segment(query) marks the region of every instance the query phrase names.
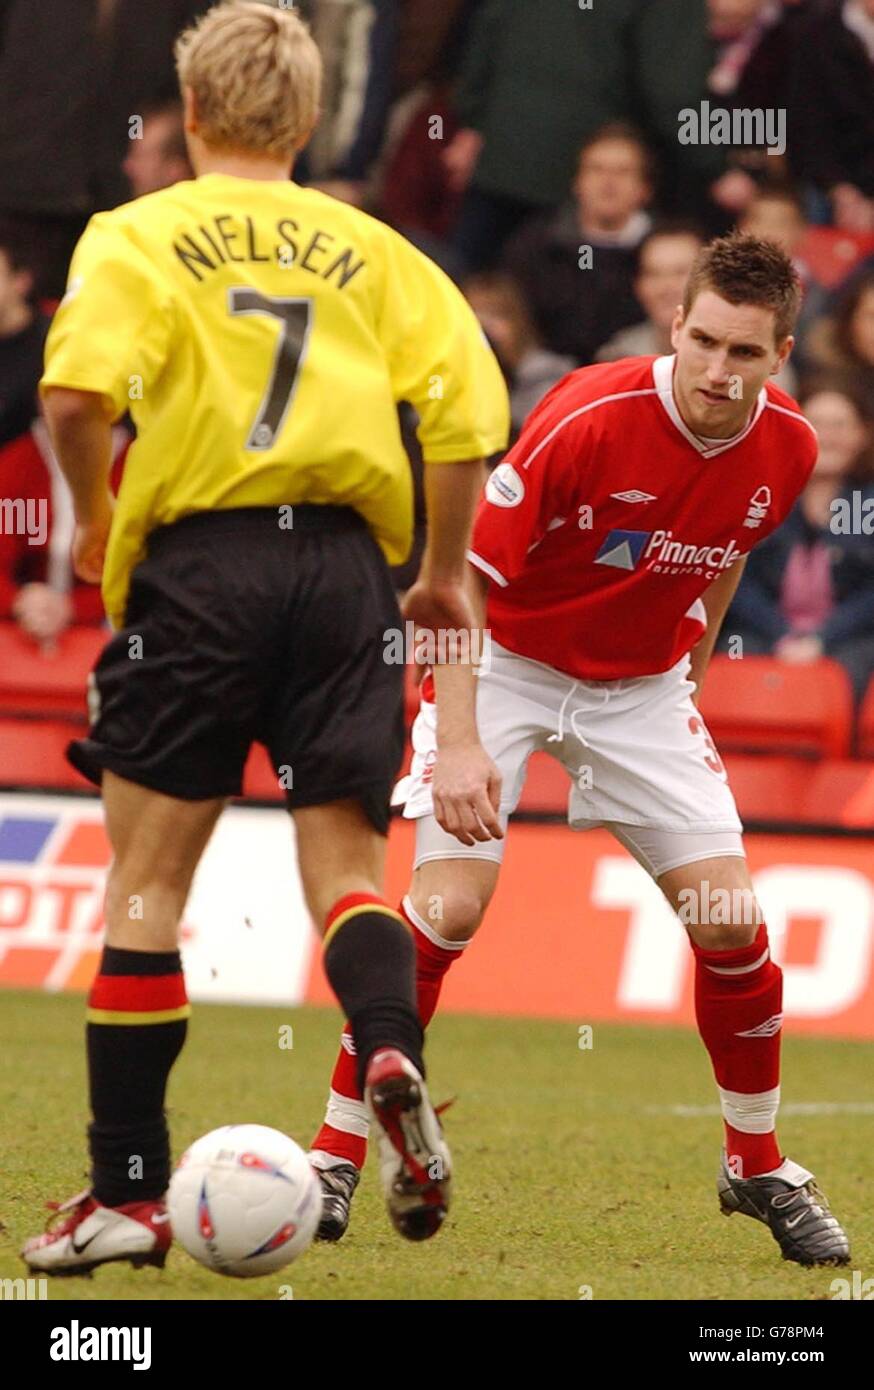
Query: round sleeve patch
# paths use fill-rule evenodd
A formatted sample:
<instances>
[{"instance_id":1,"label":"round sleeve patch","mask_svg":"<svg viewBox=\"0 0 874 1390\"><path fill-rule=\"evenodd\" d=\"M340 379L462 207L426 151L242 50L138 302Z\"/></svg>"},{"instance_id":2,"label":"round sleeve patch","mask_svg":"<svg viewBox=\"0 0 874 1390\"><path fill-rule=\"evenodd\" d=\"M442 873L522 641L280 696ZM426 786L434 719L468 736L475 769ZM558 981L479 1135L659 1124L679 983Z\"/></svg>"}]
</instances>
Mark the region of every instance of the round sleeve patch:
<instances>
[{"instance_id":1,"label":"round sleeve patch","mask_svg":"<svg viewBox=\"0 0 874 1390\"><path fill-rule=\"evenodd\" d=\"M525 493L524 483L512 464L504 462L494 469L487 481L485 489L485 496L488 501L499 507L510 508L518 506L523 500Z\"/></svg>"}]
</instances>

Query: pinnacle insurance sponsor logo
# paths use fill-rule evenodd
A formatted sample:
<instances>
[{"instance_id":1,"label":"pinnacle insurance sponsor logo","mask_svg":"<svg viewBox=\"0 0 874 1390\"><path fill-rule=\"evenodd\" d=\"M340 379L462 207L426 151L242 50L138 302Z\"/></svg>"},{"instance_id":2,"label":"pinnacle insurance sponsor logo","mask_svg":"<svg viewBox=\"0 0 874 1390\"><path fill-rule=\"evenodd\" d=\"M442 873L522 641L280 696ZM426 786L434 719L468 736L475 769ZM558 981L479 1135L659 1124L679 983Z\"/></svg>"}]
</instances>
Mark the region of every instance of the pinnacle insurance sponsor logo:
<instances>
[{"instance_id":1,"label":"pinnacle insurance sponsor logo","mask_svg":"<svg viewBox=\"0 0 874 1390\"><path fill-rule=\"evenodd\" d=\"M595 557L594 563L631 571L642 565L654 573L676 575L717 573L729 569L742 553L731 539L726 545L704 545L675 538L672 531L658 530L648 532L613 529L604 539Z\"/></svg>"}]
</instances>

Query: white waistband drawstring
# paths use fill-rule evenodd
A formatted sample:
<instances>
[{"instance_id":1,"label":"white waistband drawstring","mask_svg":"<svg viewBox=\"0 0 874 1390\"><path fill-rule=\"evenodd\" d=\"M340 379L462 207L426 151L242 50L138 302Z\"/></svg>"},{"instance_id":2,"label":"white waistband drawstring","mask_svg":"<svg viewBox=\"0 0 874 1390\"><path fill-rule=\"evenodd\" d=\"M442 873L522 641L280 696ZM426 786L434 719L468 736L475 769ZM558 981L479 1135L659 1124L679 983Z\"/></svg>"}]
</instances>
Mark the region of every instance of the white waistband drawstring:
<instances>
[{"instance_id":1,"label":"white waistband drawstring","mask_svg":"<svg viewBox=\"0 0 874 1390\"><path fill-rule=\"evenodd\" d=\"M564 717L566 706L576 690L578 683L579 682L575 681L569 689L561 705L559 713L558 728L557 732L552 734L548 737L547 742L562 742L564 735Z\"/></svg>"}]
</instances>

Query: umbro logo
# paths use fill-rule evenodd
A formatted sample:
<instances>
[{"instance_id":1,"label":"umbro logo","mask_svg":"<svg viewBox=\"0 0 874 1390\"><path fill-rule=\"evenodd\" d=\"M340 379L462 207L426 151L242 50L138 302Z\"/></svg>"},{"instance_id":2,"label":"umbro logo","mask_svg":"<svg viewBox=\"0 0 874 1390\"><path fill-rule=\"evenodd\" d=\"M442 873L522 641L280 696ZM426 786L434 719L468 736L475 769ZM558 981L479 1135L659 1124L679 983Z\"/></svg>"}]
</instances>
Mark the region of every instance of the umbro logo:
<instances>
[{"instance_id":1,"label":"umbro logo","mask_svg":"<svg viewBox=\"0 0 874 1390\"><path fill-rule=\"evenodd\" d=\"M776 1014L761 1024L751 1029L736 1033L737 1037L758 1038L765 1038L775 1036L782 1028L783 1014Z\"/></svg>"},{"instance_id":2,"label":"umbro logo","mask_svg":"<svg viewBox=\"0 0 874 1390\"><path fill-rule=\"evenodd\" d=\"M658 499L653 495L637 489L632 489L627 491L611 494L611 498L631 504L649 502Z\"/></svg>"}]
</instances>

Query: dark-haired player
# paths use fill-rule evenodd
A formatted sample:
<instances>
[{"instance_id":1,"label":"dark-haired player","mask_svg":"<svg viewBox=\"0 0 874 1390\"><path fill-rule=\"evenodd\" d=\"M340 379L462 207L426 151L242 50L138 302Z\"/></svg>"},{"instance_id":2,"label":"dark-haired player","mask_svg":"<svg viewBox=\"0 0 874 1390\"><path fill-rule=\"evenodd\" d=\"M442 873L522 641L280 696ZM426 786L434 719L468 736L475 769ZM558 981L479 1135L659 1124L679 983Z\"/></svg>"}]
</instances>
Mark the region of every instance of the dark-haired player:
<instances>
[{"instance_id":1,"label":"dark-haired player","mask_svg":"<svg viewBox=\"0 0 874 1390\"><path fill-rule=\"evenodd\" d=\"M783 521L812 471L816 437L794 402L770 381L789 356L800 288L784 252L763 241L734 234L701 249L671 333L675 354L583 368L561 381L529 418L517 443L485 486L469 554L471 588L492 652L477 681L470 666L441 666L427 682L413 733L414 758L404 814L417 820L415 871L403 908L418 945L418 1003L425 1026L436 1008L442 977L476 931L494 890L504 846L487 828L492 807L505 825L520 797L529 754L542 748L559 760L571 778L569 821L574 828L607 827L650 873L687 928L695 958L697 1021L719 1088L726 1138L717 1187L723 1212L741 1212L767 1224L786 1258L808 1265L848 1261L848 1242L807 1170L783 1155L776 1136L782 1015L782 971L770 957L767 928L755 901L737 813L722 762L695 704L714 644L749 550ZM368 1121L355 1086L354 1041L346 1034L333 1077L326 1120L313 1145L313 1158L330 1186L321 1235L342 1236L365 1148ZM428 913L435 900L442 906L439 922Z\"/></svg>"},{"instance_id":2,"label":"dark-haired player","mask_svg":"<svg viewBox=\"0 0 874 1390\"><path fill-rule=\"evenodd\" d=\"M481 458L505 443L509 411L499 368L459 291L403 238L359 211L289 181L290 168L317 119L321 67L317 48L295 12L259 4L221 4L176 46L194 178L93 218L74 255L68 291L50 333L43 391L58 456L73 493L78 521L73 555L82 578L98 581L117 632L96 665L94 726L70 756L101 787L113 857L106 892L106 947L88 1001L91 1187L65 1204L56 1227L25 1245L25 1261L40 1272L71 1274L113 1259L162 1264L170 1238L163 1198L170 1172L164 1089L185 1037L189 1010L178 948L179 921L198 862L227 799L237 793L252 740L266 744L294 816L301 877L312 916L325 935L325 971L354 1028L364 1091L382 1139L386 1198L395 1227L414 1240L434 1233L446 1212L450 1160L424 1082L410 927L381 894L389 796L403 748L402 668L385 660L385 635L401 623L387 562L405 559L412 535L412 489L395 402L409 399L419 412L432 530L422 581L412 589L408 615L426 627L462 628L471 617L463 586L464 549L481 477ZM130 406L138 429L113 515L107 487L111 421Z\"/></svg>"}]
</instances>

